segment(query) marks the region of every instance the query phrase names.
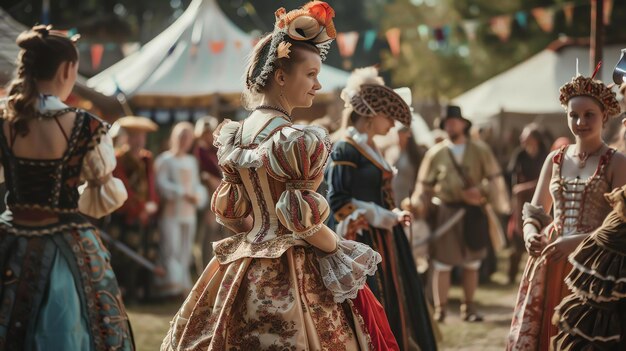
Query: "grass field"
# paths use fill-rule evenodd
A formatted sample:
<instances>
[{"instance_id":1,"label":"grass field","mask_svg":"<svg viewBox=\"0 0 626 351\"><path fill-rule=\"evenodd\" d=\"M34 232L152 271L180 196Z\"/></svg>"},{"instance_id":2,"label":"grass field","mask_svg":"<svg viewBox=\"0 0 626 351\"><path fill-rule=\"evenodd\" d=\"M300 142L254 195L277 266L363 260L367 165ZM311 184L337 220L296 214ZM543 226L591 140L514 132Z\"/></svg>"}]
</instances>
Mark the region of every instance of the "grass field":
<instances>
[{"instance_id":1,"label":"grass field","mask_svg":"<svg viewBox=\"0 0 626 351\"><path fill-rule=\"evenodd\" d=\"M493 283L481 287L476 296L477 303L481 311L485 316L485 323L465 323L459 319L459 307L462 294L460 287L456 286L451 289L448 316L445 323L439 325L443 340L440 346L440 350L473 351L488 351L503 350L505 339L509 329L512 310L516 293L518 287L504 285L505 277L504 272L507 267L505 258L508 253L503 251L499 260L499 271L493 277ZM154 305L145 305L128 308L138 351L151 351L158 350L162 339L168 329L170 321L183 301Z\"/></svg>"}]
</instances>

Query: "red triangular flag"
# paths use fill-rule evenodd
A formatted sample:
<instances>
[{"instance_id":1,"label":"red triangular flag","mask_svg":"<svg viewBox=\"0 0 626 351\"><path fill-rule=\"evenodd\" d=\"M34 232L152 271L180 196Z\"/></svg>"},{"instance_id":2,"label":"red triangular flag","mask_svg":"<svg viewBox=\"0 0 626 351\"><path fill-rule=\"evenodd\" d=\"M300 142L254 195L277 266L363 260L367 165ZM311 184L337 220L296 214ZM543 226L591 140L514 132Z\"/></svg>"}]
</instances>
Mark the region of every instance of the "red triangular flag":
<instances>
[{"instance_id":1,"label":"red triangular flag","mask_svg":"<svg viewBox=\"0 0 626 351\"><path fill-rule=\"evenodd\" d=\"M571 26L573 23L574 8L574 4L570 2L563 4L563 10L567 26Z\"/></svg>"},{"instance_id":2,"label":"red triangular flag","mask_svg":"<svg viewBox=\"0 0 626 351\"><path fill-rule=\"evenodd\" d=\"M225 46L225 42L222 40L218 40L216 41L209 41L209 47L212 53L217 54L222 52Z\"/></svg>"},{"instance_id":3,"label":"red triangular flag","mask_svg":"<svg viewBox=\"0 0 626 351\"><path fill-rule=\"evenodd\" d=\"M337 42L340 54L342 57L347 58L353 56L359 37L359 33L355 31L350 32L338 33L337 38Z\"/></svg>"},{"instance_id":4,"label":"red triangular flag","mask_svg":"<svg viewBox=\"0 0 626 351\"><path fill-rule=\"evenodd\" d=\"M608 25L610 24L611 16L613 8L613 0L604 0L603 13L603 21L604 25Z\"/></svg>"},{"instance_id":5,"label":"red triangular flag","mask_svg":"<svg viewBox=\"0 0 626 351\"><path fill-rule=\"evenodd\" d=\"M554 25L554 10L548 7L544 8L539 8L535 8L531 10L531 14L532 13L541 29L545 32L552 32Z\"/></svg>"},{"instance_id":6,"label":"red triangular flag","mask_svg":"<svg viewBox=\"0 0 626 351\"><path fill-rule=\"evenodd\" d=\"M385 32L390 48L391 51L394 56L398 56L400 53L400 36L401 32L399 28L392 28L388 30Z\"/></svg>"},{"instance_id":7,"label":"red triangular flag","mask_svg":"<svg viewBox=\"0 0 626 351\"><path fill-rule=\"evenodd\" d=\"M90 48L92 67L95 71L96 70L98 69L100 65L104 50L104 45L100 44L92 44Z\"/></svg>"},{"instance_id":8,"label":"red triangular flag","mask_svg":"<svg viewBox=\"0 0 626 351\"><path fill-rule=\"evenodd\" d=\"M508 15L498 16L491 19L491 28L493 32L497 35L502 42L506 42L509 38L511 33L512 16Z\"/></svg>"}]
</instances>

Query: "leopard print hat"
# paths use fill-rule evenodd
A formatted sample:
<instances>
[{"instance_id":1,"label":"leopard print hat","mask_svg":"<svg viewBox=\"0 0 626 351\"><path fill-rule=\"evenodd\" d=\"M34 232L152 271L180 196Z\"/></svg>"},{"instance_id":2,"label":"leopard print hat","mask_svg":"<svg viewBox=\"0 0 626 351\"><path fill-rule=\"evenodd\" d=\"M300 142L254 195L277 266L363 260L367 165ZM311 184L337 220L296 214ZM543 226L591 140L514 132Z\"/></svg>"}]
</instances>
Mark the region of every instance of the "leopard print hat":
<instances>
[{"instance_id":1,"label":"leopard print hat","mask_svg":"<svg viewBox=\"0 0 626 351\"><path fill-rule=\"evenodd\" d=\"M378 74L377 68L373 67L367 67L354 70L341 94L341 98L344 100L346 107L352 107L356 113L364 116L371 117L379 113L383 113L395 120L407 126L411 124L412 115L409 107L402 97L392 89L384 85L384 81Z\"/></svg>"}]
</instances>

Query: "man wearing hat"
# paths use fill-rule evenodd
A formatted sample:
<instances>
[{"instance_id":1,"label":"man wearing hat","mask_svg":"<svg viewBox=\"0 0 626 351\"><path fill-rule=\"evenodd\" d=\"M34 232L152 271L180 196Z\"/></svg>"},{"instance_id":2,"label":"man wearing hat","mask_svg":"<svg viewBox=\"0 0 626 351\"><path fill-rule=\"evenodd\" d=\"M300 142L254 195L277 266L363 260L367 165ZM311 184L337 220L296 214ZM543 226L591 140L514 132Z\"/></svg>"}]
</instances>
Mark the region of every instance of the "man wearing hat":
<instances>
[{"instance_id":1,"label":"man wearing hat","mask_svg":"<svg viewBox=\"0 0 626 351\"><path fill-rule=\"evenodd\" d=\"M112 214L109 231L111 236L129 247L152 262L157 262L158 244L158 233L154 224L154 216L157 211L158 205L152 153L145 148L148 133L157 131L158 126L147 117L127 116L117 120L116 124L126 133L126 138L119 147L117 153L117 165L113 173L115 177L122 180L128 192L128 199L123 206ZM151 274L136 263L121 253L112 250L112 265L118 278L119 283L125 293L124 300L129 304L137 301L140 286L144 287L144 297L148 297L150 288Z\"/></svg>"},{"instance_id":2,"label":"man wearing hat","mask_svg":"<svg viewBox=\"0 0 626 351\"><path fill-rule=\"evenodd\" d=\"M481 260L486 257L489 241L489 223L484 211L485 204L489 201L497 212L508 212L510 206L505 184L498 164L488 145L478 140L470 140L469 133L472 123L462 116L460 106L449 105L443 108L439 127L447 133L447 139L431 148L425 155L421 165L415 190L411 198L404 201L404 208L411 208L417 217L426 218L433 224L433 230L437 235L433 237L430 247L433 271L433 293L435 305L435 318L441 322L445 319L451 268L458 265L463 268L463 283L465 298L461 307L461 316L465 321L474 322L482 320L473 303Z\"/></svg>"}]
</instances>

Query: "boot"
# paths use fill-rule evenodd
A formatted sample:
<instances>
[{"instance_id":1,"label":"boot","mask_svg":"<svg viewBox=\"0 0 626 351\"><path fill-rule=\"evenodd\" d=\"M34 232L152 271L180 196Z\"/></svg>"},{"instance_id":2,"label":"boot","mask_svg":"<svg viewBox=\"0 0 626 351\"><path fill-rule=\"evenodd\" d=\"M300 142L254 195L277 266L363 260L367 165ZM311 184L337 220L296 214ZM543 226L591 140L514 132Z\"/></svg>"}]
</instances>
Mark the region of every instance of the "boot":
<instances>
[{"instance_id":1,"label":"boot","mask_svg":"<svg viewBox=\"0 0 626 351\"><path fill-rule=\"evenodd\" d=\"M461 304L460 308L460 312L461 318L463 321L470 322L482 322L484 319L482 315L478 314L475 304L472 302L468 303L465 303Z\"/></svg>"},{"instance_id":2,"label":"boot","mask_svg":"<svg viewBox=\"0 0 626 351\"><path fill-rule=\"evenodd\" d=\"M438 322L442 324L445 320L446 316L446 305L442 305L440 306L435 306L435 311L433 315L433 319Z\"/></svg>"}]
</instances>

